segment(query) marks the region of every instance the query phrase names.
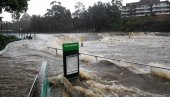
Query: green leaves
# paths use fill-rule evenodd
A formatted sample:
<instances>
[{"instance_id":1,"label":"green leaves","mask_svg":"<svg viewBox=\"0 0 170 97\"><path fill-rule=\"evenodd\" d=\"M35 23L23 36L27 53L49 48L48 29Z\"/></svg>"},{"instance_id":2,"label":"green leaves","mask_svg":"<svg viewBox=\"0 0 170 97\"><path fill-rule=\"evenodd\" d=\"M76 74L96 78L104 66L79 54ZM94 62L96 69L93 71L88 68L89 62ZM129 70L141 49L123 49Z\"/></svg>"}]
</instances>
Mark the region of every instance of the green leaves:
<instances>
[{"instance_id":1,"label":"green leaves","mask_svg":"<svg viewBox=\"0 0 170 97\"><path fill-rule=\"evenodd\" d=\"M127 18L121 19L121 23L120 28L121 26L120 30L122 31L131 32L129 31L137 32L141 32L139 31L146 32L169 32L170 30L169 25L170 27L170 18L168 17L158 17L160 18L154 17L137 17L135 18Z\"/></svg>"},{"instance_id":2,"label":"green leaves","mask_svg":"<svg viewBox=\"0 0 170 97\"><path fill-rule=\"evenodd\" d=\"M30 0L1 0L0 3L0 13L2 13L2 9L4 9L4 11L11 13L12 13L12 17L15 19L18 19L20 17L20 13L26 12L28 4L27 2Z\"/></svg>"},{"instance_id":3,"label":"green leaves","mask_svg":"<svg viewBox=\"0 0 170 97\"><path fill-rule=\"evenodd\" d=\"M5 36L1 34L0 35L0 50L4 49L7 44L11 42L19 40L14 36Z\"/></svg>"}]
</instances>

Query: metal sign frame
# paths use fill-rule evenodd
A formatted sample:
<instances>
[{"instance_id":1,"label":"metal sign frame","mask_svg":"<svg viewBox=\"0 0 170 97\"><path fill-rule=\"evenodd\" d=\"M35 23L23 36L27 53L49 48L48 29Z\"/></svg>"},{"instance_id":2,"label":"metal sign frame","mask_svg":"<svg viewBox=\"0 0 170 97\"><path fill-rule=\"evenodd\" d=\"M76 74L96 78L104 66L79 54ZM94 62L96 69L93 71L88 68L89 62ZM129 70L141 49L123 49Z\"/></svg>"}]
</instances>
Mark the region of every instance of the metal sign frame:
<instances>
[{"instance_id":1,"label":"metal sign frame","mask_svg":"<svg viewBox=\"0 0 170 97\"><path fill-rule=\"evenodd\" d=\"M79 51L79 43L66 43L64 44L63 45L63 65L64 69L63 67L64 71L64 76L68 79L70 80L75 78L79 77ZM68 73L67 68L68 70L68 65L72 63L67 63L68 58L69 58L72 57L73 58L74 56L74 60L76 58L78 59L76 61L78 62L74 64L77 65L78 65L78 66L76 66L77 68L77 70L72 72L73 73ZM72 65L74 65L73 63Z\"/></svg>"}]
</instances>

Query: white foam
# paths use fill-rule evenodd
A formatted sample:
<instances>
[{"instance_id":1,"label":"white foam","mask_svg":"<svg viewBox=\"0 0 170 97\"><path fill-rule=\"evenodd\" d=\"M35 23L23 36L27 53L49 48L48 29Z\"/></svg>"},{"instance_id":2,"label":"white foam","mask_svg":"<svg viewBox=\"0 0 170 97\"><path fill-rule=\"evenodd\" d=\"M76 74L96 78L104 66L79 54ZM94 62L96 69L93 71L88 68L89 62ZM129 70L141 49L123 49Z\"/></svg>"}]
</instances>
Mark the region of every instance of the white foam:
<instances>
[{"instance_id":1,"label":"white foam","mask_svg":"<svg viewBox=\"0 0 170 97\"><path fill-rule=\"evenodd\" d=\"M161 68L157 68L153 67L151 67L151 73L152 73L159 76L163 78L169 79L170 81L170 70L162 69L160 69L163 68L168 68L168 67L162 64L156 63L150 63L149 65L151 66L162 67ZM170 68L169 68L169 69L170 69Z\"/></svg>"},{"instance_id":2,"label":"white foam","mask_svg":"<svg viewBox=\"0 0 170 97\"><path fill-rule=\"evenodd\" d=\"M8 48L8 44L4 49L0 51L0 55L4 54L7 50Z\"/></svg>"},{"instance_id":3,"label":"white foam","mask_svg":"<svg viewBox=\"0 0 170 97\"><path fill-rule=\"evenodd\" d=\"M23 46L38 50L43 50L48 52L54 55L56 55L56 50L52 48L57 48L62 49L62 45L63 43L78 42L80 41L80 37L87 35L88 34L82 34L84 35L78 34L75 35L71 34L62 34L64 35L56 34L38 34L36 39L34 40L23 40L19 42L18 41L18 46ZM151 39L154 37L154 38L158 38L159 37L152 36L140 36L133 35L133 38L139 38L138 42L133 39L129 39L128 36L124 37L125 36L118 36L114 37L114 35L111 36L108 34L101 36L104 38L101 40L97 40L89 42L88 41L84 42L85 47L80 48L80 52L84 53L91 54L90 52L95 52L96 52L97 49L101 49L97 52L103 51L105 51L105 49L110 50L110 52L114 52L117 53L114 55L118 56L122 56L122 53L117 52L120 50L117 48L113 48L117 50L116 51L114 50L112 51L112 48L107 47L106 48L104 44L113 45L112 43L118 44L125 43L133 42L133 44L138 45L147 45L155 48L160 47L162 46L158 43L156 43L152 41L146 42L148 41L144 39L140 40L140 38L146 38ZM156 68L152 68L145 66L138 66L134 64L124 63L126 62L120 61L121 62L111 60L109 59L101 58L97 58L93 56L85 55L80 55L80 60L81 60L88 63L94 63L99 62L103 60L110 61L108 62L114 63L118 66L127 68L132 71L136 73L149 73L150 71L155 74L166 77L166 78L170 78L169 70L160 69ZM102 42L102 45L97 46L97 45L93 48L86 47L86 45L97 44L99 41ZM165 67L167 67L160 64L154 63L150 63L149 65ZM62 55L62 50L57 50L57 53L58 55ZM104 54L95 54L103 57ZM111 53L107 53L104 52L106 55ZM32 41L31 45L30 42L30 41ZM51 48L47 48L49 47L53 47ZM87 51L87 49L91 51ZM140 42L143 41L145 42ZM92 47L94 47L93 45Z\"/></svg>"}]
</instances>

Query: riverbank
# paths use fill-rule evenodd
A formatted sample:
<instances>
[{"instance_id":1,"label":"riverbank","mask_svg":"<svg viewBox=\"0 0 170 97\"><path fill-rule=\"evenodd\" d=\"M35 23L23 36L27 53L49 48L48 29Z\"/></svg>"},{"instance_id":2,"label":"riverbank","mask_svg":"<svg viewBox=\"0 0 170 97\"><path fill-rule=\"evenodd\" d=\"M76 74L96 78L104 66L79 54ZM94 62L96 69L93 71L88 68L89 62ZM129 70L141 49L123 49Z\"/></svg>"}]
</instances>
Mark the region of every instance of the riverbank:
<instances>
[{"instance_id":1,"label":"riverbank","mask_svg":"<svg viewBox=\"0 0 170 97\"><path fill-rule=\"evenodd\" d=\"M7 36L0 34L0 51L4 49L8 43L13 42L19 40L19 39L14 36Z\"/></svg>"}]
</instances>

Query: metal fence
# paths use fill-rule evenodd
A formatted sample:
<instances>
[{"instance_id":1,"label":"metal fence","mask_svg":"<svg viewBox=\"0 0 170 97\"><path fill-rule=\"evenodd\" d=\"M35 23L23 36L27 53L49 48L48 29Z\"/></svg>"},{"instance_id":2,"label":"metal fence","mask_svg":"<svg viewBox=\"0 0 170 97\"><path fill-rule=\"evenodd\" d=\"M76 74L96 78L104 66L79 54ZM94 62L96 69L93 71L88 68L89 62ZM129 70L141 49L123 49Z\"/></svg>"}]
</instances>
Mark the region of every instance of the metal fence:
<instances>
[{"instance_id":1,"label":"metal fence","mask_svg":"<svg viewBox=\"0 0 170 97\"><path fill-rule=\"evenodd\" d=\"M145 66L152 67L160 69L170 70L170 68L160 67L156 66L152 66L148 64L139 63L130 61L123 60L121 59L117 59L105 57L100 56L96 55L83 53L79 53L79 55L84 55L91 56L95 58L96 58L96 62L98 58L102 58L103 59L115 61L122 62L129 63L141 66ZM57 54L58 49L59 50L63 50L62 49L50 47L47 47L53 49L56 51L56 56Z\"/></svg>"}]
</instances>

